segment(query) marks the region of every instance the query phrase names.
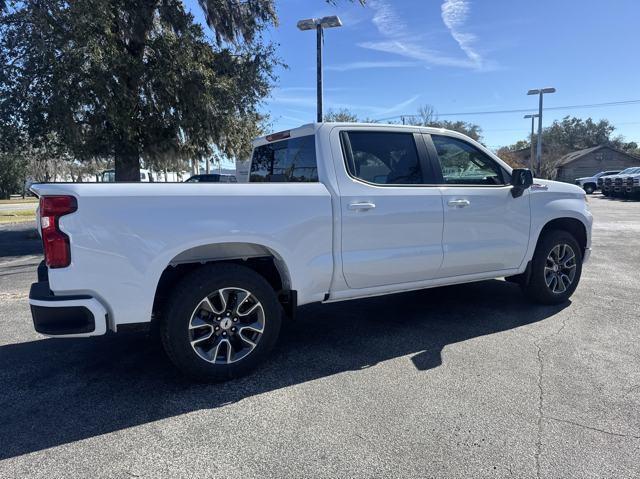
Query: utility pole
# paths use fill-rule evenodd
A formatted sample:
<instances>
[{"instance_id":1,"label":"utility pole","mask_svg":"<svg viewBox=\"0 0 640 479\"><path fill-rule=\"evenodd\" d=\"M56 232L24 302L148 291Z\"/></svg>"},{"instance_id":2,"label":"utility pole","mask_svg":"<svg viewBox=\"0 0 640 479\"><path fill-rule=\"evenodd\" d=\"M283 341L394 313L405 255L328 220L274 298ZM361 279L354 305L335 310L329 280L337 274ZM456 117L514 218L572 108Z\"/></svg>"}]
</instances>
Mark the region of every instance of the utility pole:
<instances>
[{"instance_id":1,"label":"utility pole","mask_svg":"<svg viewBox=\"0 0 640 479\"><path fill-rule=\"evenodd\" d=\"M302 31L315 29L317 43L316 48L317 70L317 122L323 122L323 116L323 46L324 28L330 28L343 26L341 20L336 16L328 16L320 19L311 18L298 21L297 25L298 29Z\"/></svg>"},{"instance_id":2,"label":"utility pole","mask_svg":"<svg viewBox=\"0 0 640 479\"><path fill-rule=\"evenodd\" d=\"M543 95L546 93L555 93L556 89L552 87L545 88L528 90L527 95L539 95L539 101L538 124L538 135L536 153L536 159L537 173L539 177L541 174L541 165L542 143L542 121L543 99Z\"/></svg>"},{"instance_id":3,"label":"utility pole","mask_svg":"<svg viewBox=\"0 0 640 479\"><path fill-rule=\"evenodd\" d=\"M532 172L535 171L534 164L534 130L535 118L540 116L537 114L529 114L524 116L525 119L531 118L531 123L530 146L530 168Z\"/></svg>"}]
</instances>

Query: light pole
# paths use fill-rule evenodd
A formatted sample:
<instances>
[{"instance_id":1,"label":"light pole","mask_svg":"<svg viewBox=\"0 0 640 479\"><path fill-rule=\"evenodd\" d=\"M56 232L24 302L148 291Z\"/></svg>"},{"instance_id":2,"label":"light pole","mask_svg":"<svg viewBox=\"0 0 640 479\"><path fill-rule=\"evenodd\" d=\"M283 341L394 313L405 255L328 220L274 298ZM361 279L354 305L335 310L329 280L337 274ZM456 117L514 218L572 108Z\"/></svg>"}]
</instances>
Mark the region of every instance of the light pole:
<instances>
[{"instance_id":1,"label":"light pole","mask_svg":"<svg viewBox=\"0 0 640 479\"><path fill-rule=\"evenodd\" d=\"M534 128L535 118L539 117L539 115L537 114L529 114L524 116L525 119L531 118L531 127L530 144L531 142L530 149L530 169L535 172L534 163L534 145L533 141L534 133Z\"/></svg>"},{"instance_id":2,"label":"light pole","mask_svg":"<svg viewBox=\"0 0 640 479\"><path fill-rule=\"evenodd\" d=\"M546 88L529 90L526 95L539 95L539 102L538 125L538 134L536 154L537 173L541 176L541 163L542 141L542 121L543 99L543 95L546 93L553 93L557 90L551 86Z\"/></svg>"},{"instance_id":3,"label":"light pole","mask_svg":"<svg viewBox=\"0 0 640 479\"><path fill-rule=\"evenodd\" d=\"M323 33L323 28L330 28L343 26L341 20L336 16L329 16L319 19L312 18L298 21L297 25L298 29L302 31L316 29L317 45L317 122L323 122L323 82L322 59Z\"/></svg>"}]
</instances>

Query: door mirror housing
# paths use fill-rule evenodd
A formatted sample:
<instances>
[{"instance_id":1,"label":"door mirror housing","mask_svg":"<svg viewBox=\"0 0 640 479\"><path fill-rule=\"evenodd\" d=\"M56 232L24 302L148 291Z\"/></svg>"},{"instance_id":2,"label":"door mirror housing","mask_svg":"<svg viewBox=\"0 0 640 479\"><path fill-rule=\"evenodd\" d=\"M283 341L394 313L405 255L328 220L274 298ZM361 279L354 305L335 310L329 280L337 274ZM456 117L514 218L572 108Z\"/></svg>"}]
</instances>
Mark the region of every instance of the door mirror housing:
<instances>
[{"instance_id":1,"label":"door mirror housing","mask_svg":"<svg viewBox=\"0 0 640 479\"><path fill-rule=\"evenodd\" d=\"M511 191L513 197L516 198L521 196L526 189L530 187L533 183L533 175L531 170L522 168L512 169L511 180L511 184L513 187Z\"/></svg>"}]
</instances>

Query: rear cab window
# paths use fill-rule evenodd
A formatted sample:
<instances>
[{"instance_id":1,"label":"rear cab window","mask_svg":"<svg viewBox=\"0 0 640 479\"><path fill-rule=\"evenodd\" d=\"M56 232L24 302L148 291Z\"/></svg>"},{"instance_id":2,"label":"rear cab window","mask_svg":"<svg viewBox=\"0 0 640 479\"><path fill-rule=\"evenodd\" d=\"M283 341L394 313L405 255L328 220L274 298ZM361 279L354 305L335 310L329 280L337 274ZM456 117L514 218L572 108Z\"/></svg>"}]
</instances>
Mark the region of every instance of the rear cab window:
<instances>
[{"instance_id":1,"label":"rear cab window","mask_svg":"<svg viewBox=\"0 0 640 479\"><path fill-rule=\"evenodd\" d=\"M314 135L307 135L278 141L255 147L253 153L249 178L249 182L318 182L318 170Z\"/></svg>"}]
</instances>

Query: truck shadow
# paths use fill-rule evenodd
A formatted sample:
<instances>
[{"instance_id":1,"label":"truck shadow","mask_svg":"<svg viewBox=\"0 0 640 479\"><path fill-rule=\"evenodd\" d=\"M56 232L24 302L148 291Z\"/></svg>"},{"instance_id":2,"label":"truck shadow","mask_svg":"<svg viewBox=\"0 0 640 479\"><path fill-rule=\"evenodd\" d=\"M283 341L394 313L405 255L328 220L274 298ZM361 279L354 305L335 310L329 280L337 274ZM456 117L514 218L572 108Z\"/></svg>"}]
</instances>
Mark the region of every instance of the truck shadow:
<instances>
[{"instance_id":1,"label":"truck shadow","mask_svg":"<svg viewBox=\"0 0 640 479\"><path fill-rule=\"evenodd\" d=\"M42 243L35 229L35 222L26 222L17 224L3 225L0 229L0 258L7 257L18 257L28 255L42 254Z\"/></svg>"},{"instance_id":2,"label":"truck shadow","mask_svg":"<svg viewBox=\"0 0 640 479\"><path fill-rule=\"evenodd\" d=\"M329 305L312 305L302 308L297 319L285 325L280 342L267 364L248 377L222 384L192 384L179 375L154 343L141 333L127 333L90 339L44 340L0 346L0 460L199 410L216 408L262 393L319 379L346 371L358 371L389 359L407 356L406 365L426 373L442 363L442 350L447 345L528 325L551 317L569 304L552 307L533 306L526 301L516 286L502 281L493 281L405 293L396 295Z\"/></svg>"}]
</instances>

